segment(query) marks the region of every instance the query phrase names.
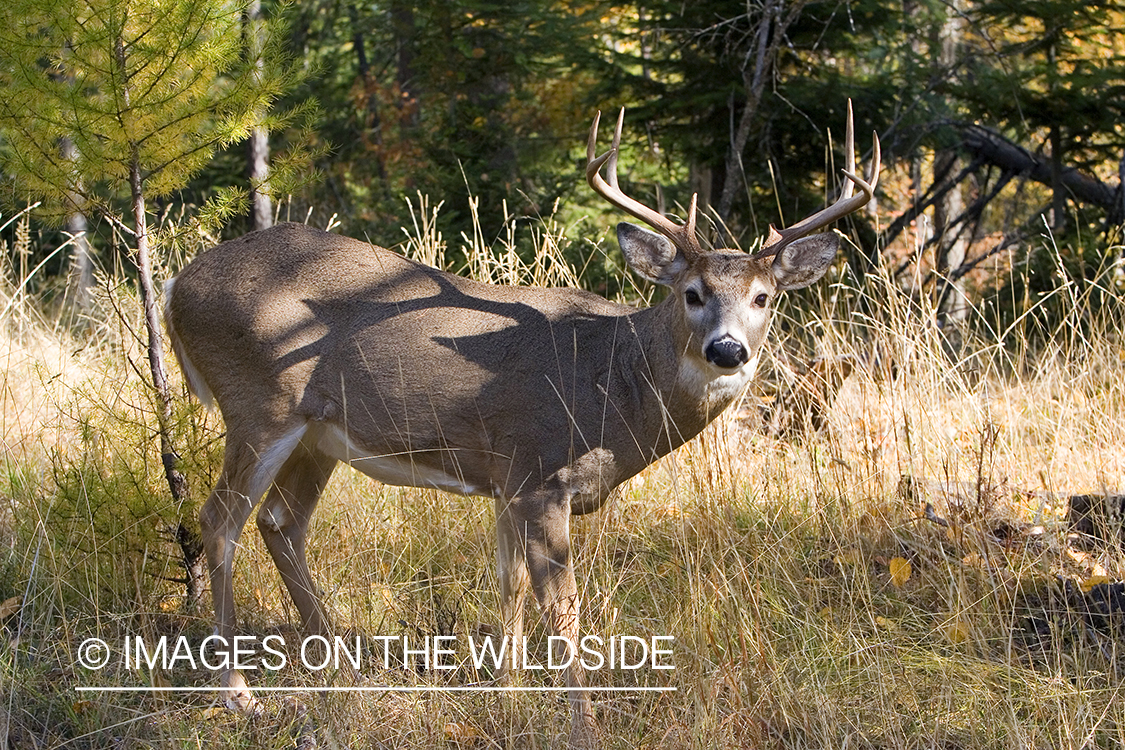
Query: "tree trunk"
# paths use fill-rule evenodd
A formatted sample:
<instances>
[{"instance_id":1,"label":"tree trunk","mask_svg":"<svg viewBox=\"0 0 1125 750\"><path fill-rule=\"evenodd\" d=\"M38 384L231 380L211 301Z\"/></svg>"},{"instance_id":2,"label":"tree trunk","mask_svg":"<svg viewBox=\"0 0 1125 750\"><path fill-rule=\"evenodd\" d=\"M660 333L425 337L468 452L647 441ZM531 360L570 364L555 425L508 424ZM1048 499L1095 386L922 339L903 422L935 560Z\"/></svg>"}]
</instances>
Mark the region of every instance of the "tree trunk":
<instances>
[{"instance_id":1,"label":"tree trunk","mask_svg":"<svg viewBox=\"0 0 1125 750\"><path fill-rule=\"evenodd\" d=\"M1111 206L1107 211L1107 220L1110 224L1119 226L1125 222L1125 154L1123 154L1118 166L1118 185L1113 194L1113 202ZM1125 254L1125 247L1123 250L1123 254Z\"/></svg>"},{"instance_id":2,"label":"tree trunk","mask_svg":"<svg viewBox=\"0 0 1125 750\"><path fill-rule=\"evenodd\" d=\"M248 157L251 209L254 230L267 229L273 225L273 210L272 201L269 191L269 148L268 131L263 127L258 126L252 130L248 143Z\"/></svg>"},{"instance_id":3,"label":"tree trunk","mask_svg":"<svg viewBox=\"0 0 1125 750\"><path fill-rule=\"evenodd\" d=\"M1111 212L1117 205L1116 189L1098 179L1095 175L1089 175L1062 164L1045 163L1022 147L1008 140L1001 135L976 124L957 125L964 147L974 156L1007 172L1018 175L1025 175L1032 180L1051 187L1059 195L1065 207L1066 196L1070 195L1079 201L1092 204Z\"/></svg>"},{"instance_id":4,"label":"tree trunk","mask_svg":"<svg viewBox=\"0 0 1125 750\"><path fill-rule=\"evenodd\" d=\"M804 2L792 2L787 10L785 0L767 0L762 9L762 17L755 31L752 42L743 59L742 76L746 99L736 128L732 128L730 145L726 159L724 180L716 212L722 220L720 242L729 246L731 239L724 225L728 223L736 194L741 186L745 185L742 159L765 88L768 82L779 47L783 43L787 29L800 15ZM734 100L732 96L730 104L733 125Z\"/></svg>"},{"instance_id":5,"label":"tree trunk","mask_svg":"<svg viewBox=\"0 0 1125 750\"><path fill-rule=\"evenodd\" d=\"M202 562L202 542L194 524L185 523L182 513L190 498L185 477L176 467L178 456L173 449L170 431L172 416L172 398L168 384L163 355L163 337L159 322L148 240L144 180L137 149L134 145L129 172L129 181L135 230L136 249L134 260L138 270L138 282L147 336L147 352L153 386L158 400L157 418L162 464L172 497L179 512L174 536L181 549L182 563L185 569L186 603L188 609L194 609L201 600L204 589L204 566ZM124 41L120 35L115 41L115 56L120 75L127 80L128 70ZM125 85L122 92L124 108L129 108L129 88Z\"/></svg>"},{"instance_id":6,"label":"tree trunk","mask_svg":"<svg viewBox=\"0 0 1125 750\"><path fill-rule=\"evenodd\" d=\"M399 106L405 109L403 123L413 129L419 125L419 84L414 67L415 54L416 24L412 4L396 0L390 4L391 25L397 54L396 61L396 82L399 88L400 95Z\"/></svg>"},{"instance_id":7,"label":"tree trunk","mask_svg":"<svg viewBox=\"0 0 1125 750\"><path fill-rule=\"evenodd\" d=\"M73 239L73 247L69 285L72 296L71 307L74 312L80 315L89 311L94 283L94 273L92 253L87 236L87 219L82 210L85 202L80 194L83 189L81 182L76 176L76 185L67 191L67 202L73 207L66 221L66 230ZM79 154L73 139L68 136L63 136L59 143L61 155L64 161L73 164L78 160Z\"/></svg>"},{"instance_id":8,"label":"tree trunk","mask_svg":"<svg viewBox=\"0 0 1125 750\"><path fill-rule=\"evenodd\" d=\"M940 293L936 312L939 323L955 323L964 319L968 311L963 290L963 280L953 280L953 275L965 261L969 243L963 232L954 223L964 213L964 201L960 184L943 194L941 199L935 202L933 219L935 271L947 281L936 286ZM952 173L959 160L956 151L950 149L935 156L934 174Z\"/></svg>"},{"instance_id":9,"label":"tree trunk","mask_svg":"<svg viewBox=\"0 0 1125 750\"><path fill-rule=\"evenodd\" d=\"M136 251L134 260L138 270L138 281L147 336L147 353L153 385L158 401L157 414L162 466L174 501L178 508L186 507L189 499L188 487L184 475L177 469L178 456L173 449L170 432L173 402L167 379L163 353L163 336L159 321L156 296L154 288L147 231L146 204L143 189L143 176L135 154L130 169L131 202L135 226ZM198 533L181 518L176 525L175 536L181 550L185 574L187 604L191 609L201 600L204 588L204 566L202 562L202 545Z\"/></svg>"},{"instance_id":10,"label":"tree trunk","mask_svg":"<svg viewBox=\"0 0 1125 750\"><path fill-rule=\"evenodd\" d=\"M1056 124L1051 127L1049 138L1051 147L1050 166L1050 175L1052 194L1052 206L1051 227L1057 231L1063 229L1066 223L1066 195L1063 183L1063 162L1061 128Z\"/></svg>"},{"instance_id":11,"label":"tree trunk","mask_svg":"<svg viewBox=\"0 0 1125 750\"><path fill-rule=\"evenodd\" d=\"M252 130L248 143L248 172L250 187L251 213L254 230L268 229L273 223L273 215L272 202L269 189L269 141L267 128L258 125ZM245 21L247 48L253 62L254 75L260 77L263 65L262 54L262 38L260 26L262 17L260 0L250 0L247 7Z\"/></svg>"},{"instance_id":12,"label":"tree trunk","mask_svg":"<svg viewBox=\"0 0 1125 750\"><path fill-rule=\"evenodd\" d=\"M71 277L69 283L72 294L71 306L76 313L81 314L89 310L94 283L94 269L91 249L87 236L87 219L81 208L83 201L77 193L72 191L67 195L72 208L67 218L65 230L73 237L73 248L71 264ZM75 162L78 157L76 146L70 137L63 137L59 145L64 161Z\"/></svg>"},{"instance_id":13,"label":"tree trunk","mask_svg":"<svg viewBox=\"0 0 1125 750\"><path fill-rule=\"evenodd\" d=\"M758 107L772 61L770 39L778 11L776 0L772 0L764 9L764 16L757 27L752 48L748 51L742 71L743 82L746 97L737 128L733 129L725 167L724 183L716 211L724 222L728 221L736 192L744 182L742 157ZM734 99L732 94L730 105L733 122ZM729 238L724 238L724 244L729 244ZM748 64L753 57L753 65Z\"/></svg>"},{"instance_id":14,"label":"tree trunk","mask_svg":"<svg viewBox=\"0 0 1125 750\"><path fill-rule=\"evenodd\" d=\"M965 261L970 239L954 225L964 212L964 199L960 184L944 194L934 205L935 261L936 271L947 280L938 286L940 297L937 301L937 315L939 323L957 323L965 319L968 310L961 280L954 281L952 275ZM963 30L963 0L951 0L947 5L947 17L940 30L939 66L934 74L946 77L957 63ZM957 152L951 149L935 155L934 174L954 174L959 160Z\"/></svg>"},{"instance_id":15,"label":"tree trunk","mask_svg":"<svg viewBox=\"0 0 1125 750\"><path fill-rule=\"evenodd\" d=\"M71 277L70 284L73 295L72 307L75 312L84 313L90 309L92 297L92 291L95 284L92 251L86 232L88 228L86 216L81 211L76 209L69 214L66 224L66 231L73 239L73 248L71 264Z\"/></svg>"}]
</instances>

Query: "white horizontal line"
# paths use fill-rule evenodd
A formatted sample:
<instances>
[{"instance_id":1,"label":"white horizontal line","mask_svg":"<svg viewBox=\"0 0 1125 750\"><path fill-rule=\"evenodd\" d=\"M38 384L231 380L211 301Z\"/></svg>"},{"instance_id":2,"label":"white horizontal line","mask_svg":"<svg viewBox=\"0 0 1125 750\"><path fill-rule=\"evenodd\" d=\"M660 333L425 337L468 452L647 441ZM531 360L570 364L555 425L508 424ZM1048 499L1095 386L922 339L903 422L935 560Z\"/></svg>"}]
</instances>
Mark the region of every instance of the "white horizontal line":
<instances>
[{"instance_id":1,"label":"white horizontal line","mask_svg":"<svg viewBox=\"0 0 1125 750\"><path fill-rule=\"evenodd\" d=\"M240 688L253 693L282 692L390 692L415 693L530 692L567 692L572 689L567 687L543 686L517 687L507 686L359 686L353 687L337 686L267 687ZM75 692L126 693L191 692L219 692L229 688L187 686L183 687L106 686L104 687L74 687ZM678 687L648 687L604 686L579 688L589 692L676 692Z\"/></svg>"}]
</instances>

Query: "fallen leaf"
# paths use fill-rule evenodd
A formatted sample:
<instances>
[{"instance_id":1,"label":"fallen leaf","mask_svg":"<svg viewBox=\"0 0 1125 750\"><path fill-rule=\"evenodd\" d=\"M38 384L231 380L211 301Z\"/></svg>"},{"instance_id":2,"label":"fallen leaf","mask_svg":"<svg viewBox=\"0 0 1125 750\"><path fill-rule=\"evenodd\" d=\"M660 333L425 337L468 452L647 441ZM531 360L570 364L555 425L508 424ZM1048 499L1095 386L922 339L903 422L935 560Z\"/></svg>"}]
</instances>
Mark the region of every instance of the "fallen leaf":
<instances>
[{"instance_id":1,"label":"fallen leaf","mask_svg":"<svg viewBox=\"0 0 1125 750\"><path fill-rule=\"evenodd\" d=\"M20 596L14 596L0 603L0 622L18 612L21 606L22 600Z\"/></svg>"},{"instance_id":2,"label":"fallen leaf","mask_svg":"<svg viewBox=\"0 0 1125 750\"><path fill-rule=\"evenodd\" d=\"M385 586L379 587L379 594L385 607L389 609L393 609L395 604L395 596L394 591L390 588Z\"/></svg>"},{"instance_id":3,"label":"fallen leaf","mask_svg":"<svg viewBox=\"0 0 1125 750\"><path fill-rule=\"evenodd\" d=\"M901 588L910 579L912 571L912 567L909 561L901 557L894 557L889 563L892 584L897 588Z\"/></svg>"},{"instance_id":4,"label":"fallen leaf","mask_svg":"<svg viewBox=\"0 0 1125 750\"><path fill-rule=\"evenodd\" d=\"M1066 551L1067 557L1084 568L1086 573L1090 577L1095 577L1108 576L1108 571L1098 560L1095 556L1089 553L1068 547Z\"/></svg>"},{"instance_id":5,"label":"fallen leaf","mask_svg":"<svg viewBox=\"0 0 1125 750\"><path fill-rule=\"evenodd\" d=\"M486 738L481 730L471 724L464 722L447 722L444 727L444 734L447 739L455 743L467 743Z\"/></svg>"},{"instance_id":6,"label":"fallen leaf","mask_svg":"<svg viewBox=\"0 0 1125 750\"><path fill-rule=\"evenodd\" d=\"M1079 582L1079 587L1083 593L1088 593L1097 585L1109 583L1109 578L1105 575L1092 575Z\"/></svg>"},{"instance_id":7,"label":"fallen leaf","mask_svg":"<svg viewBox=\"0 0 1125 750\"><path fill-rule=\"evenodd\" d=\"M969 630L965 623L960 619L956 619L946 624L944 629L946 638L952 643L957 644L964 643L969 638Z\"/></svg>"}]
</instances>

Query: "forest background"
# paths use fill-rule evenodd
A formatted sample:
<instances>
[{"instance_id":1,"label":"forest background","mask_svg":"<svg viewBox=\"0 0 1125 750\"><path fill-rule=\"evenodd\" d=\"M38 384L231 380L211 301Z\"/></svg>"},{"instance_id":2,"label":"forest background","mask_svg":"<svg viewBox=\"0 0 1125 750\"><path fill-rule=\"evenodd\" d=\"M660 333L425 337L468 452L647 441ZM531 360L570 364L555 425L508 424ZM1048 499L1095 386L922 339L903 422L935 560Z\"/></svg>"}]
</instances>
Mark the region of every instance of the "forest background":
<instances>
[{"instance_id":1,"label":"forest background","mask_svg":"<svg viewBox=\"0 0 1125 750\"><path fill-rule=\"evenodd\" d=\"M220 466L223 423L192 400L165 356L158 287L207 246L281 220L301 221L394 248L421 260L490 281L579 285L629 303L655 302L661 293L627 275L611 228L624 217L595 197L584 181L586 133L599 109L604 135L620 106L626 109L620 173L626 192L674 216L698 193L706 241L751 250L771 225L789 224L838 196L847 101L854 107L860 159L877 133L885 166L874 201L837 227L847 238L825 282L783 299L759 374L744 400L701 438L622 488L605 512L573 523L589 631L671 633L684 658L673 675L638 677L676 692L598 701L607 747L1120 747L1123 656L1125 442L1125 258L1125 12L1118 3L1063 0L905 0L600 3L149 0L8 0L0 10L0 358L0 728L9 746L374 746L550 747L566 729L565 702L523 698L312 696L268 703L265 716L248 722L214 708L212 695L87 700L76 686L214 686L207 670L77 670L74 654L86 638L211 632L196 513ZM391 489L339 471L312 525L310 563L343 627L366 634L478 632L496 620L488 503L428 491ZM243 535L237 601L248 633L288 632L296 620L259 540ZM402 669L382 680L440 682L444 676ZM322 675L285 674L270 685L301 685ZM462 668L450 681L480 680Z\"/></svg>"},{"instance_id":2,"label":"forest background","mask_svg":"<svg viewBox=\"0 0 1125 750\"><path fill-rule=\"evenodd\" d=\"M1006 286L993 274L971 274L976 269L1036 261L1033 239L1048 230L1066 247L1067 274L1086 279L1116 260L1088 245L1091 238L1111 236L1123 219L1125 69L1118 4L1056 0L1029 2L785 2L615 3L400 3L306 2L284 6L253 3L244 10L242 60L199 72L205 86L219 87L254 68L282 77L263 89L255 137L218 137L198 153L182 179L154 185L152 214L190 217L218 198L228 209L212 237L232 237L280 218L313 222L387 246L400 243L419 195L443 204L436 226L447 239L480 232L492 242L512 223L556 215L578 235L599 243L616 216L595 198L582 179L586 130L595 112L627 107L623 179L629 190L665 210L676 211L696 192L721 244L752 245L767 229L810 212L839 188L827 133L839 143L847 99L854 100L858 132L878 132L889 168L876 204L858 218L846 261L858 277L885 261L902 283L937 290L943 315L958 308L967 282L974 303ZM72 148L75 136L27 125L42 113L14 101L35 97L34 67L73 85L76 62L62 31L53 33L59 53L22 62L25 81L10 77L4 191L9 208L41 198L27 173L42 174L41 162L28 151ZM120 262L116 215L133 225L126 182L92 181L55 157L56 212L71 204L71 232L86 225L91 257L106 268ZM1043 293L1058 283L1041 262L1028 290L1003 289L1008 299ZM39 285L68 276L67 257L59 253L37 278ZM595 263L585 283L613 294L617 268L599 274ZM288 167L304 180L268 178L270 150ZM76 244L80 288L91 284L84 242ZM262 193L254 212L231 199ZM275 116L301 108L300 128ZM97 133L92 123L71 123L72 130ZM57 244L57 235L38 244L41 255ZM191 126L211 129L203 112ZM571 259L586 265L580 242Z\"/></svg>"}]
</instances>

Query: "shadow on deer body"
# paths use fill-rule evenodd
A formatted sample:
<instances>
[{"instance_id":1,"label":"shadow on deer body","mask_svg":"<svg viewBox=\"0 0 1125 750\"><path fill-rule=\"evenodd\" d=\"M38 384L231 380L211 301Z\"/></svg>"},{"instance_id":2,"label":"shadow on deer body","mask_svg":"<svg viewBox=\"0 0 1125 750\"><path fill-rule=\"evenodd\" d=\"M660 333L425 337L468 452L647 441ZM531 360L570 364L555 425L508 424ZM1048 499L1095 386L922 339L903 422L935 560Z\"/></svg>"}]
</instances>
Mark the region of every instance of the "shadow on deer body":
<instances>
[{"instance_id":1,"label":"shadow on deer body","mask_svg":"<svg viewBox=\"0 0 1125 750\"><path fill-rule=\"evenodd\" d=\"M640 310L576 290L485 285L421 265L383 248L290 223L224 243L197 258L167 287L166 316L176 354L194 392L220 408L227 430L223 472L200 515L220 636L234 636L233 556L241 529L263 495L256 523L310 634L331 631L304 558L309 519L332 471L341 461L385 483L491 497L495 503L501 616L510 643L522 637L524 599L531 588L551 634L577 644L580 608L569 546L569 517L599 509L613 488L694 436L734 400L753 376L776 293L816 282L838 249L834 234L802 235L852 209L860 198L847 191L840 202L754 256L735 251L702 251L694 234L694 209L683 227L621 194L614 175L606 183L598 171L616 156L620 124L610 154L593 159L596 120L591 132L589 182L602 196L658 229L659 234L627 223L617 227L623 252L635 273L672 289L664 303ZM564 670L573 712L573 744L591 744L597 728L580 663ZM242 675L230 670L221 677L227 704L246 709L254 700ZM853 177L869 199L872 185Z\"/></svg>"}]
</instances>

